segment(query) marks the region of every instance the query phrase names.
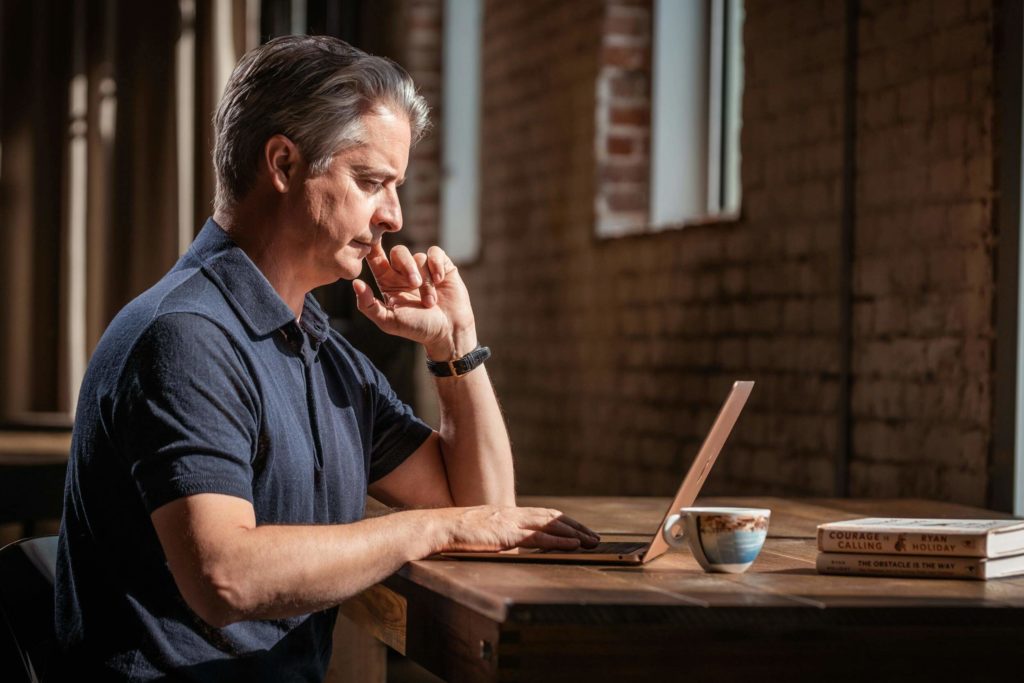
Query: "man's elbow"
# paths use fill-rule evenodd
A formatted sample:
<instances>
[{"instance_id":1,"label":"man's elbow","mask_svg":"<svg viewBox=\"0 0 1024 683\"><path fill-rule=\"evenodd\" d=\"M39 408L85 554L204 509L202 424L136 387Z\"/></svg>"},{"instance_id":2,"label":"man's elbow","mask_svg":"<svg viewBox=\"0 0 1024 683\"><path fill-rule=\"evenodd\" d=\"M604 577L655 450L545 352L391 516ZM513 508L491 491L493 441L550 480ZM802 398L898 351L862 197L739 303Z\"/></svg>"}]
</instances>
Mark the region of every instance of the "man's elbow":
<instances>
[{"instance_id":1,"label":"man's elbow","mask_svg":"<svg viewBox=\"0 0 1024 683\"><path fill-rule=\"evenodd\" d=\"M255 609L253 599L242 581L231 578L228 573L214 568L210 568L186 583L178 582L180 591L187 605L198 617L211 626L220 629L237 622L250 619Z\"/></svg>"}]
</instances>

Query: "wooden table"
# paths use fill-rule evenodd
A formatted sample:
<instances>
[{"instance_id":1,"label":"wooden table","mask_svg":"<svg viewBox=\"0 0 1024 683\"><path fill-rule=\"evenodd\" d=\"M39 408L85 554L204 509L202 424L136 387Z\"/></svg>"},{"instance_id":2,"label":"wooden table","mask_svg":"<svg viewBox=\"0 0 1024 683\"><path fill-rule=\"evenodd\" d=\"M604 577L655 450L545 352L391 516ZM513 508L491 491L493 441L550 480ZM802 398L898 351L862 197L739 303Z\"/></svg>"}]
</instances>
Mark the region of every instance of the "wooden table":
<instances>
[{"instance_id":1,"label":"wooden table","mask_svg":"<svg viewBox=\"0 0 1024 683\"><path fill-rule=\"evenodd\" d=\"M604 680L713 681L995 680L1009 672L1019 681L1024 647L1024 577L985 582L817 575L814 568L816 524L863 516L1006 517L983 509L921 500L882 500L746 498L705 498L701 504L755 506L773 509L768 540L759 558L745 575L705 574L688 551L673 551L642 567L428 560L409 563L400 572L341 606L346 619L448 681L581 681ZM626 540L651 534L669 502L661 498L567 498L523 497L519 504L554 507L600 531L605 540Z\"/></svg>"},{"instance_id":2,"label":"wooden table","mask_svg":"<svg viewBox=\"0 0 1024 683\"><path fill-rule=\"evenodd\" d=\"M21 522L24 526L24 535L32 535L36 520L60 519L63 496L65 473L70 450L71 434L69 429L44 431L8 430L0 431L0 523L11 522Z\"/></svg>"}]
</instances>

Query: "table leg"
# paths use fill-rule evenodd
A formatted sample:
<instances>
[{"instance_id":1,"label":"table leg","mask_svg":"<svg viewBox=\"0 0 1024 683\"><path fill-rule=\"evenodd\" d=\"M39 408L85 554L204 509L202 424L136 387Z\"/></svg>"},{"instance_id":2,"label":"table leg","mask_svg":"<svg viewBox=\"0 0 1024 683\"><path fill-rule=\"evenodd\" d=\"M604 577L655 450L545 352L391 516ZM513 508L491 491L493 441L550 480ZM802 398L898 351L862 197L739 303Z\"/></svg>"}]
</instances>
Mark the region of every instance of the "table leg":
<instances>
[{"instance_id":1,"label":"table leg","mask_svg":"<svg viewBox=\"0 0 1024 683\"><path fill-rule=\"evenodd\" d=\"M333 654L324 683L386 683L387 647L364 629L353 622L343 614L339 614L334 632L333 646Z\"/></svg>"}]
</instances>

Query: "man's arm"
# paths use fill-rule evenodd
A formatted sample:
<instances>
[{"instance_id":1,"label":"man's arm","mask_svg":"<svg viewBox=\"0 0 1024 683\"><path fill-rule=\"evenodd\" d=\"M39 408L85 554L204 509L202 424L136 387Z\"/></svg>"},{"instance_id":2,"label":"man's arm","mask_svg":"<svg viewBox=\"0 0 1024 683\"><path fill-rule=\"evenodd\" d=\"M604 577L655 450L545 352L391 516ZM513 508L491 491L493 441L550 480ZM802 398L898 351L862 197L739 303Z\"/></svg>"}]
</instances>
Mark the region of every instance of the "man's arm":
<instances>
[{"instance_id":1,"label":"man's arm","mask_svg":"<svg viewBox=\"0 0 1024 683\"><path fill-rule=\"evenodd\" d=\"M236 621L297 616L331 607L397 571L404 563L445 550L495 550L517 546L567 549L596 544L596 538L578 523L553 510L538 508L508 508L489 506L404 511L344 525L256 525L253 506L245 499L219 494L200 494L175 500L155 510L151 517L179 590L192 611L218 629Z\"/></svg>"},{"instance_id":2,"label":"man's arm","mask_svg":"<svg viewBox=\"0 0 1024 683\"><path fill-rule=\"evenodd\" d=\"M437 438L429 438L403 465L370 487L370 493L384 502L396 506L480 505L484 504L515 506L513 459L505 423L485 367L479 367L463 376L434 378L439 397L441 422ZM368 286L359 280L354 283L359 310L385 331L423 343L429 359L442 362L459 358L476 348L478 341L469 296L456 267L442 250L434 246L426 253L412 254L402 245L393 249L389 260L378 245L367 261L386 301L377 300Z\"/></svg>"},{"instance_id":3,"label":"man's arm","mask_svg":"<svg viewBox=\"0 0 1024 683\"><path fill-rule=\"evenodd\" d=\"M439 440L452 496L456 505L465 506L488 504L512 506L516 505L512 452L503 418L485 367L479 367L460 378L437 378L436 382L440 401L441 428Z\"/></svg>"},{"instance_id":4,"label":"man's arm","mask_svg":"<svg viewBox=\"0 0 1024 683\"><path fill-rule=\"evenodd\" d=\"M506 430L494 392L484 367L480 367L459 378L436 378L440 406L441 426L414 453L393 471L369 487L369 493L386 504L396 507L436 507L481 505L485 504L515 506L512 454Z\"/></svg>"},{"instance_id":5,"label":"man's arm","mask_svg":"<svg viewBox=\"0 0 1024 683\"><path fill-rule=\"evenodd\" d=\"M498 405L485 371L481 367L462 377L438 379L443 425L407 461L374 484L370 491L390 504L448 507L409 510L345 525L256 525L252 505L244 499L217 493L182 497L156 509L151 517L179 589L191 609L214 627L249 619L291 617L331 607L391 574L407 562L447 550L500 550L518 546L561 549L595 545L599 538L590 530L553 509L515 507L511 452ZM439 248L413 257L404 247L392 251L392 260L401 266L394 270L378 246L368 261L389 299L386 304L375 299L365 282L355 282L359 308L383 329L423 343L432 359L441 360L461 356L476 346L475 328L467 292L453 265ZM492 503L473 507L452 507L476 502Z\"/></svg>"}]
</instances>

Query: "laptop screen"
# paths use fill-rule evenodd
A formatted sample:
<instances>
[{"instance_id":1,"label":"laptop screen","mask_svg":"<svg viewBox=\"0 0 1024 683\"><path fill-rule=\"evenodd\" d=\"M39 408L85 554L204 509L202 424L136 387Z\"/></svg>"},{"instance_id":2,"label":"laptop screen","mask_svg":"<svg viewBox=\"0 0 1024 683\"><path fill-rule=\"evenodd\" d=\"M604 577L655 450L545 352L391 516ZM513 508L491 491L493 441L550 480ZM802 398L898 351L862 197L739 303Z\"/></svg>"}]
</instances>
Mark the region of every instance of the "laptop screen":
<instances>
[{"instance_id":1,"label":"laptop screen","mask_svg":"<svg viewBox=\"0 0 1024 683\"><path fill-rule=\"evenodd\" d=\"M668 546L662 537L661 530L669 516L684 507L692 506L749 397L754 385L754 381L735 381L733 386L711 428L680 486L672 502L663 516L659 525L653 535L653 539L643 558L645 563L659 556L668 550Z\"/></svg>"}]
</instances>

